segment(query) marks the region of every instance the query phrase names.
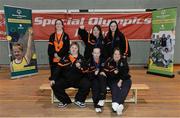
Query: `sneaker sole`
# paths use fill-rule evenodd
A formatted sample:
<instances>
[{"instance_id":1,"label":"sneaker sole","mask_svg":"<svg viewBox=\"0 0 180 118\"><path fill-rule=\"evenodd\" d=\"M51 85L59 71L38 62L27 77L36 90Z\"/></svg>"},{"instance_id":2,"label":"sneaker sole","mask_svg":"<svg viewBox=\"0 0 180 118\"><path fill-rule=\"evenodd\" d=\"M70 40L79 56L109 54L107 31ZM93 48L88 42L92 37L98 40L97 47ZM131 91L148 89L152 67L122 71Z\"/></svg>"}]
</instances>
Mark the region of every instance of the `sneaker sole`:
<instances>
[{"instance_id":1,"label":"sneaker sole","mask_svg":"<svg viewBox=\"0 0 180 118\"><path fill-rule=\"evenodd\" d=\"M82 106L78 104L75 102L74 103L75 105L81 108L85 108L87 106Z\"/></svg>"}]
</instances>

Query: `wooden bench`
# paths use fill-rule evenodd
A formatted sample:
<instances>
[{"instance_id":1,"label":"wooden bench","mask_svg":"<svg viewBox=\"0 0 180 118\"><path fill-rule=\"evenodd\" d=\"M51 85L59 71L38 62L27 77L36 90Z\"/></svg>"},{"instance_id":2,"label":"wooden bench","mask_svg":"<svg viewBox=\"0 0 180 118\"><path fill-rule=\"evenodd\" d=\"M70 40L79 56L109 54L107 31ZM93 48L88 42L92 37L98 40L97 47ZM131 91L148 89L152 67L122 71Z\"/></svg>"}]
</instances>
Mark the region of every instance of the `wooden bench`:
<instances>
[{"instance_id":1,"label":"wooden bench","mask_svg":"<svg viewBox=\"0 0 180 118\"><path fill-rule=\"evenodd\" d=\"M125 102L132 102L136 104L137 104L137 99L138 95L137 97L138 91L139 90L148 90L149 88L149 86L145 84L132 84L131 89L132 93L132 97L128 99L127 98ZM47 90L51 90L51 101L52 103L57 102L59 101L55 98L55 97L51 88L49 84L42 84L39 89L42 91ZM77 89L73 88L69 88L65 90L69 91L77 91ZM85 101L87 102L92 102L92 99L90 98ZM112 101L107 99L106 102L110 102Z\"/></svg>"}]
</instances>

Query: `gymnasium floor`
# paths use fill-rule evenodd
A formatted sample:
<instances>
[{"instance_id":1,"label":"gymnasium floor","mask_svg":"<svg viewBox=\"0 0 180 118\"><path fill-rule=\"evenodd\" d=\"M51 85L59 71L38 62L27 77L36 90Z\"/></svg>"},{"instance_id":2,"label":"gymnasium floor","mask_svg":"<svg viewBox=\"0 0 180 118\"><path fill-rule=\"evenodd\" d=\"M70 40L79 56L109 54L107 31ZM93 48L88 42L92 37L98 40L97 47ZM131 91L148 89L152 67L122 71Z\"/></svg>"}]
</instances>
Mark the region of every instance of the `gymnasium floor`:
<instances>
[{"instance_id":1,"label":"gymnasium floor","mask_svg":"<svg viewBox=\"0 0 180 118\"><path fill-rule=\"evenodd\" d=\"M51 104L50 99L50 92L48 91L41 92L39 89L39 86L44 83L48 83L49 70L45 69L40 69L37 75L14 80L10 80L9 74L9 70L6 68L1 68L0 71L0 117L59 117L116 117L116 114L111 112L111 104L106 102L103 113L95 113L92 103L87 103L87 108L79 108L73 104L70 105L66 108L60 109L62 108L57 108L57 104ZM125 109L123 113L123 117L180 117L180 74L177 73L180 71L180 66L175 66L175 78L168 78L152 75L146 74L146 70L142 67L132 67L130 71L132 78L133 83L140 83L147 84L151 89L147 91L138 91L138 104L130 103L125 103Z\"/></svg>"}]
</instances>

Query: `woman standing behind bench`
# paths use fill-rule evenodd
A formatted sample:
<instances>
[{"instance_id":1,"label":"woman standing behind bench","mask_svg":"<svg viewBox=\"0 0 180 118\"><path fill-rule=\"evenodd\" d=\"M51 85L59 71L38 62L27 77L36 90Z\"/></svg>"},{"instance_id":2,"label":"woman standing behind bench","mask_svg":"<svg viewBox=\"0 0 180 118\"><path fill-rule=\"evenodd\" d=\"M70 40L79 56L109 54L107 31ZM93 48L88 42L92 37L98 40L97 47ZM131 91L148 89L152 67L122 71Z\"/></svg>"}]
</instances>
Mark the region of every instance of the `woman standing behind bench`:
<instances>
[{"instance_id":1,"label":"woman standing behind bench","mask_svg":"<svg viewBox=\"0 0 180 118\"><path fill-rule=\"evenodd\" d=\"M81 26L80 27L78 31L78 33L81 38L81 40L83 40L85 44L85 49L84 56L86 60L89 60L92 55L91 55L92 53L94 48L100 48L101 50L101 56L104 56L104 36L103 38L101 27L98 25L94 25L93 29L91 30L93 30L91 34L86 31L83 25Z\"/></svg>"},{"instance_id":2,"label":"woman standing behind bench","mask_svg":"<svg viewBox=\"0 0 180 118\"><path fill-rule=\"evenodd\" d=\"M55 32L50 35L48 47L49 65L50 63L51 76L50 76L49 80L52 80L51 75L52 77L54 71L56 70L57 64L61 58L68 54L70 42L69 41L69 36L68 34L64 32L64 28L63 21L61 19L57 19L55 22ZM50 81L52 82L54 81Z\"/></svg>"},{"instance_id":3,"label":"woman standing behind bench","mask_svg":"<svg viewBox=\"0 0 180 118\"><path fill-rule=\"evenodd\" d=\"M70 54L67 56L63 58L62 57L59 63L58 62L58 67L56 71L54 73L52 77L52 78L55 82L52 86L53 91L56 97L60 102L58 105L58 107L65 107L72 102L71 101L71 100L65 91L65 89L72 87L77 88L78 88L78 91L75 97L75 101L74 103L80 107L85 107L85 100L90 90L90 86L91 84L88 78L86 78L83 72L83 67L85 67L85 62L83 58L79 53L79 47L77 43L75 42L73 42L70 47Z\"/></svg>"},{"instance_id":4,"label":"woman standing behind bench","mask_svg":"<svg viewBox=\"0 0 180 118\"><path fill-rule=\"evenodd\" d=\"M117 113L117 115L121 115L124 108L123 104L127 96L132 84L131 79L130 80L131 76L129 74L129 67L126 59L122 58L121 55L122 57L120 50L117 48L114 49L113 58L108 61L109 62L105 65L104 72L106 73L107 77L107 83L110 88L112 96L112 107L113 111Z\"/></svg>"},{"instance_id":5,"label":"woman standing behind bench","mask_svg":"<svg viewBox=\"0 0 180 118\"><path fill-rule=\"evenodd\" d=\"M105 42L106 56L108 57L112 57L113 51L115 48L119 48L122 56L124 58L129 57L131 56L131 52L128 40L120 30L119 31L118 25L116 21L111 21L109 25L109 30L105 38Z\"/></svg>"}]
</instances>

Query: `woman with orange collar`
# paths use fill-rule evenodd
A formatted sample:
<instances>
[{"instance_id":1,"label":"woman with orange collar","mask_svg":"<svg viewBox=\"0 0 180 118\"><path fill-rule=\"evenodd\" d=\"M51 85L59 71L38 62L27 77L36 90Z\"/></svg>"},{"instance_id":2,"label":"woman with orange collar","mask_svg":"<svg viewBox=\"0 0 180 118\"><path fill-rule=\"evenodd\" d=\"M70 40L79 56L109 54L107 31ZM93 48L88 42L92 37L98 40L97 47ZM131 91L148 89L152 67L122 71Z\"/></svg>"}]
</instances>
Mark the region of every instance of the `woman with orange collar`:
<instances>
[{"instance_id":1,"label":"woman with orange collar","mask_svg":"<svg viewBox=\"0 0 180 118\"><path fill-rule=\"evenodd\" d=\"M52 77L53 73L55 70L57 66L57 64L62 57L68 54L70 42L69 43L69 38L68 34L64 32L64 28L63 21L61 19L57 19L55 22L55 32L50 35L48 47L48 51L49 61L51 71L51 75ZM50 76L49 80L52 80Z\"/></svg>"},{"instance_id":2,"label":"woman with orange collar","mask_svg":"<svg viewBox=\"0 0 180 118\"><path fill-rule=\"evenodd\" d=\"M71 103L71 100L65 91L65 89L69 88L70 87L78 88L78 91L75 97L75 101L74 103L80 107L85 107L85 100L90 90L91 83L90 83L89 79L85 76L84 71L86 66L85 62L83 58L84 57L79 54L79 47L77 43L75 42L73 42L70 47L70 54L66 56L59 61L58 66L52 77L52 78L54 82L51 86L56 97L60 102L58 105L58 107L64 107Z\"/></svg>"}]
</instances>

